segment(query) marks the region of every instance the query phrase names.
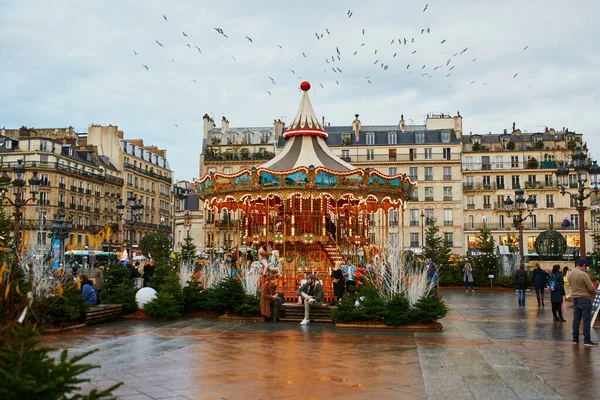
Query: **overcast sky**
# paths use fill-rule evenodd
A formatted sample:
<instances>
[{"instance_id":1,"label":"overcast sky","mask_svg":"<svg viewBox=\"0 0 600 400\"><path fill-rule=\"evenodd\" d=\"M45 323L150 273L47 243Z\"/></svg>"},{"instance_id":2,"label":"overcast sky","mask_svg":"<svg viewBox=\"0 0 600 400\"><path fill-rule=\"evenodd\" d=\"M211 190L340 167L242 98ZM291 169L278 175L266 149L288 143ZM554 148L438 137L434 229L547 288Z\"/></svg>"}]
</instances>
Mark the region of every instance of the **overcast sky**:
<instances>
[{"instance_id":1,"label":"overcast sky","mask_svg":"<svg viewBox=\"0 0 600 400\"><path fill-rule=\"evenodd\" d=\"M529 0L322 1L265 1L131 0L127 1L25 0L0 0L0 127L73 127L83 133L91 123L119 125L127 138L141 138L168 151L168 158L178 180L197 177L203 114L214 115L217 125L224 114L233 126L271 126L275 117L291 122L300 100L299 83L306 79L313 85L310 94L315 111L333 125L349 125L357 112L364 125L396 125L402 113L408 122L421 123L429 112L462 113L465 132L498 133L515 122L522 130L540 131L546 126L581 131L592 150L600 145L598 132L600 101L600 29L597 22L600 1ZM228 38L218 33L214 28L221 28ZM406 37L407 45L397 43Z\"/></svg>"}]
</instances>

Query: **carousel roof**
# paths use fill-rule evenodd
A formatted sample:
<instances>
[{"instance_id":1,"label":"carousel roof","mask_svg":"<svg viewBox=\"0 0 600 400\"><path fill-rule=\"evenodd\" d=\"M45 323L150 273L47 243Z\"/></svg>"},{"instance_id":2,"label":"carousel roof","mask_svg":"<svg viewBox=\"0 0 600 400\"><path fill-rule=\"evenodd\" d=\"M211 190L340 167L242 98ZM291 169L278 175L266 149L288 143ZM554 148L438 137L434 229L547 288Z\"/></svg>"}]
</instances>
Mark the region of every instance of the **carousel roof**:
<instances>
[{"instance_id":1,"label":"carousel roof","mask_svg":"<svg viewBox=\"0 0 600 400\"><path fill-rule=\"evenodd\" d=\"M295 118L290 127L282 136L288 140L282 150L278 155L268 162L258 168L266 168L273 171L287 171L302 166L324 167L334 171L349 171L357 168L336 156L329 148L324 139L328 136L316 116L307 93L311 85L307 82L302 82L300 87L303 92L302 99Z\"/></svg>"}]
</instances>

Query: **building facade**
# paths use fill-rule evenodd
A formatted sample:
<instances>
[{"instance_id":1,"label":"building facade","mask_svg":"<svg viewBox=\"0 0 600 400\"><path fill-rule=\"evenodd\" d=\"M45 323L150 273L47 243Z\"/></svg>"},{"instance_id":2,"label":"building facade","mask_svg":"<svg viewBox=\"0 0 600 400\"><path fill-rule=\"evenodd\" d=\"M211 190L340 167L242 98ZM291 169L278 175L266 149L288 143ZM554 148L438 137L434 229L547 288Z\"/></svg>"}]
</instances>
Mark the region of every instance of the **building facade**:
<instances>
[{"instance_id":1,"label":"building facade","mask_svg":"<svg viewBox=\"0 0 600 400\"><path fill-rule=\"evenodd\" d=\"M576 203L567 195L561 195L557 183L555 172L561 162L570 167L569 186L572 192L577 186L577 178L574 172L572 155L577 148L585 147L582 141L582 134L571 132L566 129L559 131L548 129L539 133L523 133L513 125L512 131L499 134L476 134L463 136L463 155L462 159L464 208L465 218L464 231L467 248L473 248L477 232L485 225L491 229L494 237L499 244L506 245L518 243L518 233L505 210L504 202L508 195L514 202L515 196L514 191L520 186L525 192L525 199L532 195L536 201L537 206L533 214L524 224L524 255L535 253L534 243L540 232L553 228L566 237L569 254L580 245L579 229L580 223ZM591 250L593 226L588 200L588 208L585 214L586 248Z\"/></svg>"},{"instance_id":2,"label":"building facade","mask_svg":"<svg viewBox=\"0 0 600 400\"><path fill-rule=\"evenodd\" d=\"M41 182L37 200L22 208L23 216L23 242L25 250L50 251L51 237L50 227L53 220L60 214L73 221L73 228L66 243L67 248L99 248L112 245L118 245L118 221L115 213L109 212L115 207L121 196L123 185L122 173L106 158L99 155L96 147L79 143L79 136L72 128L50 129L30 129L24 127L12 130L2 129L0 133L0 170L13 178L13 170L18 160L22 160L26 171L26 191L28 187L27 182L35 170ZM6 195L14 196L9 187ZM11 211L7 206L6 213ZM25 198L30 198L27 192Z\"/></svg>"},{"instance_id":3,"label":"building facade","mask_svg":"<svg viewBox=\"0 0 600 400\"><path fill-rule=\"evenodd\" d=\"M204 251L204 209L200 207L200 201L197 193L191 189L191 182L184 181L180 181L174 184L174 208L173 213L174 217L173 226L173 247L175 251L181 251L181 247L184 242L185 237L189 234L193 241L199 254Z\"/></svg>"}]
</instances>

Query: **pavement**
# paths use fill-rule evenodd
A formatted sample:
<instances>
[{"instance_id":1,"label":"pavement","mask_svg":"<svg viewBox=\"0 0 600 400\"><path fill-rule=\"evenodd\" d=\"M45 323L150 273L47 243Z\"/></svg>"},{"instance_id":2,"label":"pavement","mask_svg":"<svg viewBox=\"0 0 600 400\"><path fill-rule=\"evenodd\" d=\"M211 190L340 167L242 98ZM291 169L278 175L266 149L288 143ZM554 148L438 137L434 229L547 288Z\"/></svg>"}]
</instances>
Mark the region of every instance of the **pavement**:
<instances>
[{"instance_id":1,"label":"pavement","mask_svg":"<svg viewBox=\"0 0 600 400\"><path fill-rule=\"evenodd\" d=\"M45 344L77 354L94 349L99 350L84 360L102 367L86 373L92 381L81 386L82 392L110 386L119 381L125 384L113 393L120 399L368 399L597 399L600 392L600 348L588 348L571 344L572 309L567 310L567 323L553 322L549 300L544 308L538 308L534 295L528 295L526 307L518 307L515 291L478 291L473 294L458 290L442 290L441 294L452 311L441 321L445 331L438 333L403 333L399 332L336 330L332 324L312 324L304 327L296 323L228 322L198 318L181 319L176 321L122 320L42 337ZM592 332L592 340L600 341L600 330L597 326Z\"/></svg>"}]
</instances>

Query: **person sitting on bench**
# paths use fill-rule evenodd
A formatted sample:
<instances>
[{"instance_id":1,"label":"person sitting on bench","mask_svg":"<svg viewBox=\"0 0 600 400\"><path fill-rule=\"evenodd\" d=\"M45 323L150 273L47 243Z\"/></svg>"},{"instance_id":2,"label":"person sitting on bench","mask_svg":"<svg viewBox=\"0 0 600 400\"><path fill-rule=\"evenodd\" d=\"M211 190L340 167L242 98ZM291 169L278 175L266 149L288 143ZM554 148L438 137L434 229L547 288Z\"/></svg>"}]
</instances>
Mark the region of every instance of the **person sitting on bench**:
<instances>
[{"instance_id":1,"label":"person sitting on bench","mask_svg":"<svg viewBox=\"0 0 600 400\"><path fill-rule=\"evenodd\" d=\"M305 325L311 321L309 320L310 314L310 307L313 306L317 307L321 306L324 300L324 294L322 286L320 282L313 273L307 276L307 282L303 285L297 290L298 299L298 303L302 304L303 299L304 301L305 311L304 318L300 324Z\"/></svg>"}]
</instances>

